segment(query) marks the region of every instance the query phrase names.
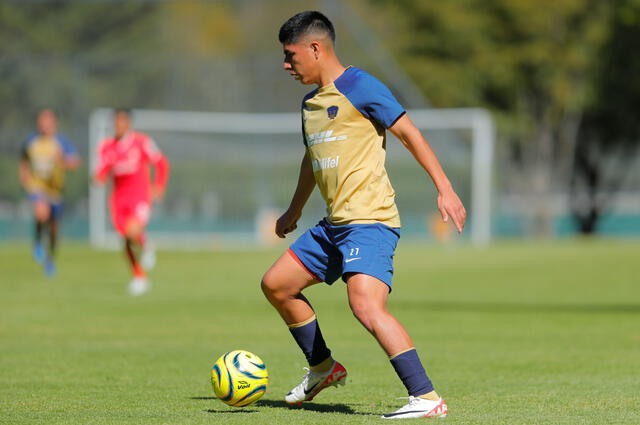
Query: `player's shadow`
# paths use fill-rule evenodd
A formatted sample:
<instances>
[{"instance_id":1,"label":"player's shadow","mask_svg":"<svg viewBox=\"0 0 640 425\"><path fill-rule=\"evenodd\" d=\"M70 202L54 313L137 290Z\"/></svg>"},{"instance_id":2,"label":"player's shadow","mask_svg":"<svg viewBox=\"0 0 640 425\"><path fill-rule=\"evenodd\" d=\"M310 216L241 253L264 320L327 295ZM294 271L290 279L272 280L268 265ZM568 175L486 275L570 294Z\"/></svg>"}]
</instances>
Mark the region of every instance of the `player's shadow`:
<instances>
[{"instance_id":1,"label":"player's shadow","mask_svg":"<svg viewBox=\"0 0 640 425\"><path fill-rule=\"evenodd\" d=\"M357 412L347 405L339 403L335 404L325 404L307 403L297 406L288 405L284 400L278 400L260 399L253 406L260 407L283 408L291 410L297 409L322 413L339 413L349 415L360 415L365 416L378 415L374 413ZM254 413L258 410L238 409L207 409L206 412L218 414L235 413ZM218 397L210 396L194 396L189 398L192 400L216 400Z\"/></svg>"},{"instance_id":2,"label":"player's shadow","mask_svg":"<svg viewBox=\"0 0 640 425\"><path fill-rule=\"evenodd\" d=\"M297 409L325 413L338 413L350 415L361 415L366 416L377 415L373 413L359 412L355 411L349 406L341 403L333 404L328 404L304 403L298 406L293 406L288 404L282 400L274 400L264 399L256 401L256 405L276 408Z\"/></svg>"},{"instance_id":3,"label":"player's shadow","mask_svg":"<svg viewBox=\"0 0 640 425\"><path fill-rule=\"evenodd\" d=\"M205 411L209 413L220 414L235 414L242 413L246 414L253 413L257 413L257 410L236 409L236 410L227 409L227 410L206 409Z\"/></svg>"},{"instance_id":4,"label":"player's shadow","mask_svg":"<svg viewBox=\"0 0 640 425\"><path fill-rule=\"evenodd\" d=\"M222 410L214 409L206 409L205 411L209 413L222 414L235 414L242 413L246 414L251 413L256 413L258 410L236 409L226 409ZM195 400L217 400L217 397L209 396L193 396L188 399Z\"/></svg>"}]
</instances>

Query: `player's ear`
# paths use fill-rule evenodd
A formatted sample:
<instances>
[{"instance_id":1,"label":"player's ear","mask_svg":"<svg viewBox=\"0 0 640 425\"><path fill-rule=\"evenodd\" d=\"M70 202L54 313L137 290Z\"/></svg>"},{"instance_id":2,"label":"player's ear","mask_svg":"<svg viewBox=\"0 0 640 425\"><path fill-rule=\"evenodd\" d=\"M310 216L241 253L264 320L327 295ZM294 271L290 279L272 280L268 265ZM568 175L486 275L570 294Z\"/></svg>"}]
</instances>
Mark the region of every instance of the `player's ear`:
<instances>
[{"instance_id":1,"label":"player's ear","mask_svg":"<svg viewBox=\"0 0 640 425\"><path fill-rule=\"evenodd\" d=\"M313 54L316 60L318 60L320 53L320 43L316 41L312 41L314 42L311 42L310 46L313 52Z\"/></svg>"}]
</instances>

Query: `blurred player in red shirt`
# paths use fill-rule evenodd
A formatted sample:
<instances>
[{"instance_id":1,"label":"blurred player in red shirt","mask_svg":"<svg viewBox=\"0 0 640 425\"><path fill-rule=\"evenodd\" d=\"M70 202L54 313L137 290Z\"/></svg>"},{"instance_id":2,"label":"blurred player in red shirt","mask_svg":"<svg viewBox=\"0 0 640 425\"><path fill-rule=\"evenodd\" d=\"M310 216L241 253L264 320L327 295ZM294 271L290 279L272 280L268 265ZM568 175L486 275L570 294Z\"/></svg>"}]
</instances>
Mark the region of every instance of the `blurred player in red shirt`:
<instances>
[{"instance_id":1,"label":"blurred player in red shirt","mask_svg":"<svg viewBox=\"0 0 640 425\"><path fill-rule=\"evenodd\" d=\"M96 182L103 184L109 176L113 175L113 188L110 199L110 206L113 224L116 230L125 239L125 250L133 272L133 278L129 286L130 295L141 295L151 288L144 270L152 268L155 262L155 255L152 248L146 242L145 229L151 214L152 201L163 199L169 172L169 162L149 135L132 130L130 110L116 109L114 117L115 136L101 141L98 151L98 163L95 176ZM149 163L155 167L155 177L152 183L150 178Z\"/></svg>"}]
</instances>

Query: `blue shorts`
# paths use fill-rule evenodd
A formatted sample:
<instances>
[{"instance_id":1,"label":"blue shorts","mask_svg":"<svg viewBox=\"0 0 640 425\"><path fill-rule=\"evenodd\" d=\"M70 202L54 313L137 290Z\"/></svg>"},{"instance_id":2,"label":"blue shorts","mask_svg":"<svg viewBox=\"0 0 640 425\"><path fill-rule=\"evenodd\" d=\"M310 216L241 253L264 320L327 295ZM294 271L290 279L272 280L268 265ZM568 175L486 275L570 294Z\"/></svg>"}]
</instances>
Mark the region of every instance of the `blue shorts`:
<instances>
[{"instance_id":1,"label":"blue shorts","mask_svg":"<svg viewBox=\"0 0 640 425\"><path fill-rule=\"evenodd\" d=\"M341 277L345 281L345 273L362 273L375 277L388 285L390 291L392 286L393 264L394 253L400 236L399 229L393 228L380 223L368 224L332 225L325 219L304 233L290 246L290 250L304 267L319 280L331 284Z\"/></svg>"},{"instance_id":2,"label":"blue shorts","mask_svg":"<svg viewBox=\"0 0 640 425\"><path fill-rule=\"evenodd\" d=\"M61 201L55 201L51 199L47 195L40 192L29 193L29 199L33 202L39 201L44 202L48 204L50 208L50 216L53 220L57 220L61 217L63 210L63 205Z\"/></svg>"}]
</instances>

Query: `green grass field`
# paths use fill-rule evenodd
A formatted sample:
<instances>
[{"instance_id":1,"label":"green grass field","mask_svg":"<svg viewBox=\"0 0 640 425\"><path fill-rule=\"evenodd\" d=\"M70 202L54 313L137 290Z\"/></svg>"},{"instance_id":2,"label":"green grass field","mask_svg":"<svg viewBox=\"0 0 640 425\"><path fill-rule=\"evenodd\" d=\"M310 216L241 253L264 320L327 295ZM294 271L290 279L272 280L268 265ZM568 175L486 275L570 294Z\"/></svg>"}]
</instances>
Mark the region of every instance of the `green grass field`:
<instances>
[{"instance_id":1,"label":"green grass field","mask_svg":"<svg viewBox=\"0 0 640 425\"><path fill-rule=\"evenodd\" d=\"M380 423L379 415L405 403L395 398L407 396L381 349L349 313L344 284L318 285L307 292L317 310L323 332L336 358L346 366L350 375L347 387L327 390L302 408L288 408L282 397L303 375L304 360L276 313L263 298L257 282L279 252L159 252L159 265L153 273L154 290L146 296L133 299L126 294L127 273L121 253L93 251L85 245L63 244L57 278L48 281L30 258L27 245L0 245L0 424L359 424ZM503 243L483 251L464 246L442 248L401 243L396 258L395 288L390 298L390 308L410 331L438 391L446 397L450 408L449 424L640 424L640 243L596 240L523 245ZM245 349L260 355L269 367L271 382L265 397L256 404L240 409L228 407L214 398L210 383L210 368L218 356L231 349Z\"/></svg>"}]
</instances>

